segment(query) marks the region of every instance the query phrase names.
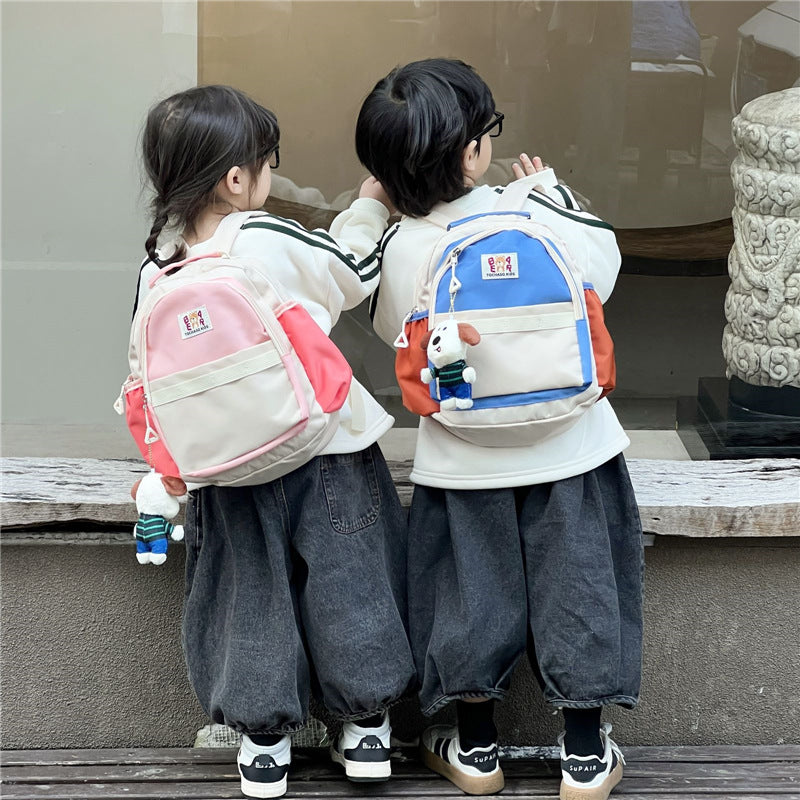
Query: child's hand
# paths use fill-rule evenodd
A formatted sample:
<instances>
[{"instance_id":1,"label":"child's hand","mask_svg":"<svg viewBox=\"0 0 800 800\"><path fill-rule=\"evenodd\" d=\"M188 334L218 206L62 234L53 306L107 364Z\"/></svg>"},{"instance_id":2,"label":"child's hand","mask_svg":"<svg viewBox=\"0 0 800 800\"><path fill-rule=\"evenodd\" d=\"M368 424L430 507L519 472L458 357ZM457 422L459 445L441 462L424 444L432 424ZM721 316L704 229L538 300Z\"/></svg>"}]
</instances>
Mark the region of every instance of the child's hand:
<instances>
[{"instance_id":1,"label":"child's hand","mask_svg":"<svg viewBox=\"0 0 800 800\"><path fill-rule=\"evenodd\" d=\"M361 185L359 193L359 198L368 197L375 199L384 204L392 215L396 210L380 182L375 177L370 176Z\"/></svg>"},{"instance_id":2,"label":"child's hand","mask_svg":"<svg viewBox=\"0 0 800 800\"><path fill-rule=\"evenodd\" d=\"M516 179L520 179L534 174L543 171L548 168L543 163L540 157L536 156L532 159L524 153L519 156L521 165L515 162L512 166L512 170Z\"/></svg>"}]
</instances>

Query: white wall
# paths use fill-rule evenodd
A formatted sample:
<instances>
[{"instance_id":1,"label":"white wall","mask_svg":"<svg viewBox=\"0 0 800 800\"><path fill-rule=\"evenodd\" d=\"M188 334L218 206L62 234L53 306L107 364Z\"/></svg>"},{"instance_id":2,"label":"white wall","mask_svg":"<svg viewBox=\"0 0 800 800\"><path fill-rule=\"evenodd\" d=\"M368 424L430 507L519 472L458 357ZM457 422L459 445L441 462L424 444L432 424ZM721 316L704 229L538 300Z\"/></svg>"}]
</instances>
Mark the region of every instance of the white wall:
<instances>
[{"instance_id":1,"label":"white wall","mask_svg":"<svg viewBox=\"0 0 800 800\"><path fill-rule=\"evenodd\" d=\"M0 3L2 42L2 406L4 423L116 423L111 404L126 373L126 354L131 304L148 225L136 148L147 108L157 99L197 82L197 2L4 2Z\"/></svg>"}]
</instances>

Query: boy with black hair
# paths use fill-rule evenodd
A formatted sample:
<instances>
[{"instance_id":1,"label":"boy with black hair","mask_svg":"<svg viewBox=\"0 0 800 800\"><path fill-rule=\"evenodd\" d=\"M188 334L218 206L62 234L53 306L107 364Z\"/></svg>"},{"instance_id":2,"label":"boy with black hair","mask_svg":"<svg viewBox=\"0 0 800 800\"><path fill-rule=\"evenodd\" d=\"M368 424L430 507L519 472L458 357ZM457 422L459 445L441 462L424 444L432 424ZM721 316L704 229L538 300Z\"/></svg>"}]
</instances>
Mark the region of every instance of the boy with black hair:
<instances>
[{"instance_id":1,"label":"boy with black hair","mask_svg":"<svg viewBox=\"0 0 800 800\"><path fill-rule=\"evenodd\" d=\"M458 727L435 726L422 733L421 749L424 762L469 794L489 794L503 787L493 715L494 701L505 697L515 663L526 649L548 704L563 711L566 731L561 735L562 800L604 800L622 776L622 755L601 718L601 707L614 703L631 709L638 701L641 665L642 537L637 506L622 453L629 442L606 398L593 404L572 426L531 445L482 447L453 435L430 415L421 417L412 477L415 484L409 531L410 636L421 682L420 698L423 711L429 715L456 700ZM403 217L383 238L381 287L374 309L374 329L388 343L394 342L413 303L417 269L428 262L443 232L440 220L464 218L493 211L503 189L477 185L493 158L491 139L502 131L503 115L497 112L490 90L470 66L454 59L427 59L395 69L375 86L360 110L355 142L360 160L380 182ZM621 262L612 227L580 209L570 193L538 159L522 155L513 168L516 178L531 184L525 207L533 219L555 231L603 302L610 296Z\"/></svg>"}]
</instances>

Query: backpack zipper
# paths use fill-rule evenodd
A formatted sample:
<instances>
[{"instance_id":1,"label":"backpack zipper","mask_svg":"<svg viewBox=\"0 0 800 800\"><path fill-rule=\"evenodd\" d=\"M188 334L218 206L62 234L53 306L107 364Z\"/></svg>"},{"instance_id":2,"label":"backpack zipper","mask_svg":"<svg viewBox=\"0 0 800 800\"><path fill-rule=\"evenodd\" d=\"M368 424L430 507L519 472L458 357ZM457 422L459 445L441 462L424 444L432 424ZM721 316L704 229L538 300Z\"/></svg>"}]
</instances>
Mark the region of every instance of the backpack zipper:
<instances>
[{"instance_id":1,"label":"backpack zipper","mask_svg":"<svg viewBox=\"0 0 800 800\"><path fill-rule=\"evenodd\" d=\"M400 333L394 341L393 346L399 349L405 349L409 347L409 342L405 330L407 324L429 316L429 311L421 311L415 306L412 310L407 313L403 319Z\"/></svg>"},{"instance_id":2,"label":"backpack zipper","mask_svg":"<svg viewBox=\"0 0 800 800\"><path fill-rule=\"evenodd\" d=\"M457 291L461 284L455 277L454 269L463 250L482 239L493 235L498 231L481 231L462 241L451 251L446 262L435 273L430 284L430 290L429 305L435 305L439 284L448 271L453 269L453 276L449 290L451 302L450 307L450 314L454 313L454 302L455 294L452 290L455 281ZM584 318L577 288L574 279L559 253L556 252L554 247L543 237L535 235L536 240L542 244L561 274L570 292L572 304L576 320ZM432 330L437 313L433 310L429 316L428 329Z\"/></svg>"}]
</instances>

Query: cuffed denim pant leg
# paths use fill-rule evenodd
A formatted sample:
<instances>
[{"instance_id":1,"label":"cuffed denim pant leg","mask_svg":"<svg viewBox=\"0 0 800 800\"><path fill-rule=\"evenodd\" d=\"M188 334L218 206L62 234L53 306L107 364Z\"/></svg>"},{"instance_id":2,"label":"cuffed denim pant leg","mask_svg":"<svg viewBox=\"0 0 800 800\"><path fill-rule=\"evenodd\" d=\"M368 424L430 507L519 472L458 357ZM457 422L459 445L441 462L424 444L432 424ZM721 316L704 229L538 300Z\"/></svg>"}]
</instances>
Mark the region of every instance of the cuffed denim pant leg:
<instances>
[{"instance_id":1,"label":"cuffed denim pant leg","mask_svg":"<svg viewBox=\"0 0 800 800\"><path fill-rule=\"evenodd\" d=\"M406 629L406 520L380 449L376 445L360 453L319 457L281 479L254 487L206 487L193 492L187 512L186 538L187 560L183 642L190 680L200 703L212 719L246 733L288 733L301 727L307 719L309 696L312 687L329 710L340 719L358 719L381 711L414 687L415 675Z\"/></svg>"},{"instance_id":2,"label":"cuffed denim pant leg","mask_svg":"<svg viewBox=\"0 0 800 800\"><path fill-rule=\"evenodd\" d=\"M642 618L643 544L639 511L622 454L591 471L568 479L518 490L519 522L525 556L528 591L528 619L533 642L529 656L542 685L545 700L554 707L588 708L615 703L630 708L637 705L640 687L643 625Z\"/></svg>"},{"instance_id":3,"label":"cuffed denim pant leg","mask_svg":"<svg viewBox=\"0 0 800 800\"><path fill-rule=\"evenodd\" d=\"M476 697L503 699L508 689L514 666L525 649L527 620L524 562L516 521L513 490L446 490L417 485L414 490L409 527L409 615L410 637L421 684L420 701L423 712L430 715L454 699Z\"/></svg>"},{"instance_id":4,"label":"cuffed denim pant leg","mask_svg":"<svg viewBox=\"0 0 800 800\"><path fill-rule=\"evenodd\" d=\"M593 707L611 703L632 707L638 700L641 666L642 617L641 598L643 564L641 528L637 505L622 455L590 472L553 483L497 490L447 490L415 486L409 533L409 619L411 643L421 682L420 700L423 712L431 714L455 698L505 696L515 663L527 647L548 703L554 706Z\"/></svg>"}]
</instances>

